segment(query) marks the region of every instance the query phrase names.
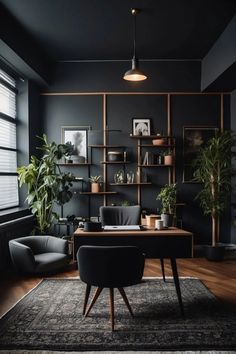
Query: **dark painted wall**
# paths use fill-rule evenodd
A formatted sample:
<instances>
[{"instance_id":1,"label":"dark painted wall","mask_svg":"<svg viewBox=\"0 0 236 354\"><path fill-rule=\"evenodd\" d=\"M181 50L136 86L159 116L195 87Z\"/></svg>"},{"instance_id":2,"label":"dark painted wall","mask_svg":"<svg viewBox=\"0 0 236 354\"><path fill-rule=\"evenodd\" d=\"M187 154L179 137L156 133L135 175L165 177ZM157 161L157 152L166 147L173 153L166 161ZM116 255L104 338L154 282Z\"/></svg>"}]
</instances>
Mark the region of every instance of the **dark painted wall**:
<instances>
[{"instance_id":1,"label":"dark painted wall","mask_svg":"<svg viewBox=\"0 0 236 354\"><path fill-rule=\"evenodd\" d=\"M67 64L58 64L54 76L55 80L49 90L53 92L101 92L106 90L111 92L132 91L164 91L168 92L179 91L197 91L199 82L199 72L196 68L196 63L187 64L185 72L183 63L172 63L170 71L174 75L168 74L165 69L159 71L159 76L134 85L123 81L120 77L127 67L113 63L109 64L107 68L105 64ZM199 185L182 183L183 164L182 159L182 133L184 125L209 126L220 127L220 96L208 95L187 94L183 95L173 94L171 98L171 115L173 134L176 138L177 159L176 166L178 189L178 200L187 204L182 210L183 226L189 230L194 231L196 243L206 243L210 241L210 219L204 216L197 203L194 199L199 189ZM127 166L127 170L136 171L137 151L137 143L129 137L133 117L141 117L150 118L152 123L152 133L162 132L167 135L167 95L107 95L107 123L109 129L122 129L121 133L111 133L111 142L126 146L129 161L131 159L131 164ZM102 94L93 96L60 95L56 96L41 96L44 121L44 131L48 134L49 139L60 142L61 126L89 126L93 129L102 129ZM168 174L166 168L146 169L154 185L142 187L142 206L150 212L155 212L159 205L156 199L156 195L161 186L168 182ZM65 205L64 215L74 214L78 216L88 216L88 205L89 197L81 196L77 193L69 204ZM132 203L137 203L137 187L127 187L109 186L107 190L116 190L120 194L108 198L108 204L114 203L118 204L127 199ZM100 163L102 159L101 151L93 150L93 163L90 174L97 174L103 172ZM98 216L98 207L104 202L102 197L95 196L90 199L91 216ZM229 217L224 217L222 224L222 241L230 241L230 226ZM225 115L225 128L229 127L230 123L229 98L225 97L224 111ZM75 174L88 179L89 170L86 166L81 168L70 167ZM118 168L108 165L108 178L112 183L114 175ZM182 64L181 80L179 76L177 67ZM147 72L152 72L153 67L147 66Z\"/></svg>"},{"instance_id":2,"label":"dark painted wall","mask_svg":"<svg viewBox=\"0 0 236 354\"><path fill-rule=\"evenodd\" d=\"M235 89L236 57L236 14L231 21L207 54L202 61L202 73L201 86L202 90L221 90L225 90L230 91Z\"/></svg>"}]
</instances>

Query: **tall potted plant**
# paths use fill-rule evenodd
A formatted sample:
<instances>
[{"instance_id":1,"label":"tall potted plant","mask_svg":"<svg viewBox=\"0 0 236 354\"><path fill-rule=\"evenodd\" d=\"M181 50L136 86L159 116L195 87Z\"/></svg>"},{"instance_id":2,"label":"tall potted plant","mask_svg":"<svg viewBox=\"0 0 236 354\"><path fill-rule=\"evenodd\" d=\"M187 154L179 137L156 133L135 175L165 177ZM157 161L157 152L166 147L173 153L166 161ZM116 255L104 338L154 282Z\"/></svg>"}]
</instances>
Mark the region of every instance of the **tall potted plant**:
<instances>
[{"instance_id":1,"label":"tall potted plant","mask_svg":"<svg viewBox=\"0 0 236 354\"><path fill-rule=\"evenodd\" d=\"M217 225L218 223L219 217L226 207L227 203L227 197L231 190L231 185L232 167L231 162L232 158L235 154L232 150L232 146L235 146L236 141L235 139L235 135L229 131L225 131L210 139L206 147L202 148L199 152L197 157L194 162L195 169L194 176L194 181L202 183L201 190L195 198L200 200L200 205L205 215L211 216L212 229L211 246L206 248L206 257L210 260L222 260L224 255L224 247L218 247L219 238Z\"/></svg>"},{"instance_id":2,"label":"tall potted plant","mask_svg":"<svg viewBox=\"0 0 236 354\"><path fill-rule=\"evenodd\" d=\"M49 230L54 218L58 216L53 210L55 202L61 206L70 200L72 196L72 192L70 190L74 176L70 173L62 173L58 164L59 160L68 155L68 147L64 144L57 145L55 142L49 143L45 134L43 136L38 138L42 141L42 145L39 149L43 152L43 156L40 159L32 155L29 166L22 166L17 169L20 187L24 184L26 184L28 189L28 194L26 199L33 214L35 215L37 224L36 229L40 234L44 234Z\"/></svg>"},{"instance_id":3,"label":"tall potted plant","mask_svg":"<svg viewBox=\"0 0 236 354\"><path fill-rule=\"evenodd\" d=\"M160 200L162 205L161 214L162 212L162 218L164 226L165 227L171 226L173 223L173 217L175 213L176 203L177 187L176 189L177 184L176 183L168 185L167 183L164 187L163 187L157 195L156 200Z\"/></svg>"}]
</instances>

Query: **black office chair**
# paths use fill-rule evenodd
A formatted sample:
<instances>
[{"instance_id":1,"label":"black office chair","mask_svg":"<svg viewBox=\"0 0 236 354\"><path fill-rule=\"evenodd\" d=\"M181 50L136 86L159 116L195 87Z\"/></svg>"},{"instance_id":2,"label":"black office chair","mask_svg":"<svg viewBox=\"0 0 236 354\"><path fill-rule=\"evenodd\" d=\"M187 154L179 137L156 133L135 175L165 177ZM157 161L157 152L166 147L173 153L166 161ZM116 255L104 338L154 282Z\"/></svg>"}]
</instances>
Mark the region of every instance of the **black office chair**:
<instances>
[{"instance_id":1,"label":"black office chair","mask_svg":"<svg viewBox=\"0 0 236 354\"><path fill-rule=\"evenodd\" d=\"M110 288L110 308L112 332L114 329L114 288L118 288L119 291L132 317L133 313L127 297L123 288L127 286L131 286L140 283L143 275L145 259L141 251L135 246L89 246L85 245L80 247L77 253L78 268L80 273L81 280L87 284L83 309L83 314L86 318L104 288ZM96 286L97 288L92 300L88 308L87 307L91 286Z\"/></svg>"},{"instance_id":2,"label":"black office chair","mask_svg":"<svg viewBox=\"0 0 236 354\"><path fill-rule=\"evenodd\" d=\"M140 225L141 208L138 204L134 206L102 206L100 207L100 211L101 221L103 225Z\"/></svg>"},{"instance_id":3,"label":"black office chair","mask_svg":"<svg viewBox=\"0 0 236 354\"><path fill-rule=\"evenodd\" d=\"M139 225L140 223L141 212L141 208L138 204L134 206L101 206L100 208L100 212L101 222L103 226L106 225ZM162 276L164 281L166 281L165 275L164 260L165 259L160 259L161 265Z\"/></svg>"}]
</instances>

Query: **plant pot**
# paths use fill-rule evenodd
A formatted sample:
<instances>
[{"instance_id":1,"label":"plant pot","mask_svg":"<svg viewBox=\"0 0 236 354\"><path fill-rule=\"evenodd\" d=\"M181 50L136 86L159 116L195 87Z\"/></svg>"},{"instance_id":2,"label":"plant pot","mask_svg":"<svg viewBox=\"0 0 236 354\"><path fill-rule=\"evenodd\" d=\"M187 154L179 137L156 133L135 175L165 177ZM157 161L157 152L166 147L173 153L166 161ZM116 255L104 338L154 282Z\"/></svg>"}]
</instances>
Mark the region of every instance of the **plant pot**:
<instances>
[{"instance_id":1,"label":"plant pot","mask_svg":"<svg viewBox=\"0 0 236 354\"><path fill-rule=\"evenodd\" d=\"M163 222L163 227L171 227L173 223L173 215L171 214L161 214L161 219Z\"/></svg>"},{"instance_id":2,"label":"plant pot","mask_svg":"<svg viewBox=\"0 0 236 354\"><path fill-rule=\"evenodd\" d=\"M157 146L161 146L166 144L166 139L162 138L156 138L158 139L153 139L152 141L153 145Z\"/></svg>"},{"instance_id":3,"label":"plant pot","mask_svg":"<svg viewBox=\"0 0 236 354\"><path fill-rule=\"evenodd\" d=\"M173 165L173 156L171 155L165 155L164 158L164 164L167 165Z\"/></svg>"},{"instance_id":4,"label":"plant pot","mask_svg":"<svg viewBox=\"0 0 236 354\"><path fill-rule=\"evenodd\" d=\"M100 192L100 183L91 183L91 191L92 193L96 193Z\"/></svg>"},{"instance_id":5,"label":"plant pot","mask_svg":"<svg viewBox=\"0 0 236 354\"><path fill-rule=\"evenodd\" d=\"M225 247L221 246L205 246L205 255L207 259L207 260L212 261L222 261L224 259Z\"/></svg>"}]
</instances>

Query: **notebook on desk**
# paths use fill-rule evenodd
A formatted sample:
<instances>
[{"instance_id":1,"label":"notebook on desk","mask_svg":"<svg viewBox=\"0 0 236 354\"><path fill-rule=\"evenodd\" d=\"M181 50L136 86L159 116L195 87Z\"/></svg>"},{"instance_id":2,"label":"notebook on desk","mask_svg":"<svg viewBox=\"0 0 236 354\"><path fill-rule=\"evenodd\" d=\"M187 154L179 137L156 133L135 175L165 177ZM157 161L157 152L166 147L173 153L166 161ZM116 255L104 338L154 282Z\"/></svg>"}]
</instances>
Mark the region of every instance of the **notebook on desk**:
<instances>
[{"instance_id":1,"label":"notebook on desk","mask_svg":"<svg viewBox=\"0 0 236 354\"><path fill-rule=\"evenodd\" d=\"M141 229L139 225L105 225L104 227L104 231L140 231Z\"/></svg>"}]
</instances>

